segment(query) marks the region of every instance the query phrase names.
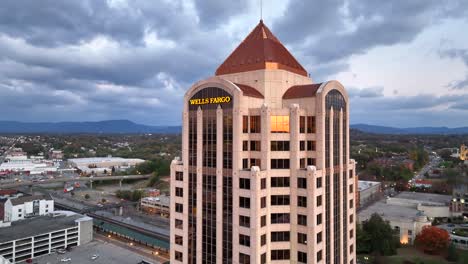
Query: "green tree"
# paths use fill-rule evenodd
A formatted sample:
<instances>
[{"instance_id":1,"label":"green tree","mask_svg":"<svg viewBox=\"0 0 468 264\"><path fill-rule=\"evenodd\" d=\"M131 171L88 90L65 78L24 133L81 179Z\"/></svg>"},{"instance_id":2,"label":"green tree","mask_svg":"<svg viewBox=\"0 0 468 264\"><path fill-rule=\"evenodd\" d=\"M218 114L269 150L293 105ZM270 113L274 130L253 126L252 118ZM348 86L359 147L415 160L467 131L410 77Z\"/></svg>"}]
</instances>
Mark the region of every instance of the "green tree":
<instances>
[{"instance_id":1,"label":"green tree","mask_svg":"<svg viewBox=\"0 0 468 264\"><path fill-rule=\"evenodd\" d=\"M454 244L452 243L450 243L450 244L447 251L447 260L452 262L456 262L458 259L459 258L457 250Z\"/></svg>"},{"instance_id":2,"label":"green tree","mask_svg":"<svg viewBox=\"0 0 468 264\"><path fill-rule=\"evenodd\" d=\"M368 220L364 222L362 227L363 231L367 233L371 241L370 246L370 253L377 253L381 255L392 255L396 254L396 249L400 246L399 239L395 234L388 222L381 218L378 214L374 213Z\"/></svg>"},{"instance_id":3,"label":"green tree","mask_svg":"<svg viewBox=\"0 0 468 264\"><path fill-rule=\"evenodd\" d=\"M133 201L139 201L143 196L143 191L139 190L135 190L132 192L131 199Z\"/></svg>"},{"instance_id":4,"label":"green tree","mask_svg":"<svg viewBox=\"0 0 468 264\"><path fill-rule=\"evenodd\" d=\"M90 197L90 195L89 194L85 194L84 198L87 199L91 198Z\"/></svg>"},{"instance_id":5,"label":"green tree","mask_svg":"<svg viewBox=\"0 0 468 264\"><path fill-rule=\"evenodd\" d=\"M362 228L361 224L357 224L356 227L356 252L359 254L369 254L371 251L371 244L372 244L370 235L365 231Z\"/></svg>"},{"instance_id":6,"label":"green tree","mask_svg":"<svg viewBox=\"0 0 468 264\"><path fill-rule=\"evenodd\" d=\"M148 183L147 186L150 187L154 187L158 184L159 184L161 180L160 177L157 172L153 172L153 174L151 178L150 178Z\"/></svg>"}]
</instances>

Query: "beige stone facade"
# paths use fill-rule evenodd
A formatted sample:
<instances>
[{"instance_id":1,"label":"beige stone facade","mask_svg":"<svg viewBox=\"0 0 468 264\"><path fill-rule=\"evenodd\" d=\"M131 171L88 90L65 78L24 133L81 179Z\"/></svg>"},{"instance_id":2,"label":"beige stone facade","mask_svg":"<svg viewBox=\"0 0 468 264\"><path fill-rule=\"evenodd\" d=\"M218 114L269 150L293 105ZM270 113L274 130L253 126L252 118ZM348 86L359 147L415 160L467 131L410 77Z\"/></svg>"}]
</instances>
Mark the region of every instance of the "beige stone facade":
<instances>
[{"instance_id":1,"label":"beige stone facade","mask_svg":"<svg viewBox=\"0 0 468 264\"><path fill-rule=\"evenodd\" d=\"M288 70L266 68L218 75L196 83L188 90L184 98L182 142L182 157L173 161L171 167L171 241L171 263L355 263L355 162L349 158L349 105L347 93L342 85L336 80L314 85L310 78Z\"/></svg>"}]
</instances>

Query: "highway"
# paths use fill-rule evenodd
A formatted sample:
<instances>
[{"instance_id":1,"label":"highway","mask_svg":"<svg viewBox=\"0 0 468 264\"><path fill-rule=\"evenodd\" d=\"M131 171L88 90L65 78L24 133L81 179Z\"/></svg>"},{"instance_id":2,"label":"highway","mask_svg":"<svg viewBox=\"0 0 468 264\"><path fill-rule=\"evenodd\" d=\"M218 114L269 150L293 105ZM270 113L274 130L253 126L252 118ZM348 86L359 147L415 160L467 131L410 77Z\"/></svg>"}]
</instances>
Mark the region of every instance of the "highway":
<instances>
[{"instance_id":1,"label":"highway","mask_svg":"<svg viewBox=\"0 0 468 264\"><path fill-rule=\"evenodd\" d=\"M23 180L20 182L10 182L4 183L0 182L0 189L15 188L23 186L28 186L41 185L53 183L68 182L86 182L101 181L122 180L131 179L129 180L148 179L153 175L149 174L147 175L135 175L115 176L111 176L89 177L71 177L73 178L64 177L52 179L49 179L38 181Z\"/></svg>"}]
</instances>

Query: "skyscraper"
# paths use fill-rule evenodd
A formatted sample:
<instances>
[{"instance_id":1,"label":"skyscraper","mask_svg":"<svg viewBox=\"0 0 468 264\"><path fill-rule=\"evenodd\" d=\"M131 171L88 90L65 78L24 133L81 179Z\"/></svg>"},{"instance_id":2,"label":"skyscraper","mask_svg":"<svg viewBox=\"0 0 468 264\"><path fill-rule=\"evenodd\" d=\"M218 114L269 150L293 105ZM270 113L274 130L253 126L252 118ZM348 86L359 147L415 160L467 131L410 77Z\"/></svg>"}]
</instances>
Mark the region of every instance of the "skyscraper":
<instances>
[{"instance_id":1,"label":"skyscraper","mask_svg":"<svg viewBox=\"0 0 468 264\"><path fill-rule=\"evenodd\" d=\"M182 156L171 163L171 263L355 263L355 211L354 204L355 162L349 158L349 100L344 88L337 80L314 84L306 71L264 24L262 20L254 29L217 69L215 76L195 83L184 96Z\"/></svg>"}]
</instances>

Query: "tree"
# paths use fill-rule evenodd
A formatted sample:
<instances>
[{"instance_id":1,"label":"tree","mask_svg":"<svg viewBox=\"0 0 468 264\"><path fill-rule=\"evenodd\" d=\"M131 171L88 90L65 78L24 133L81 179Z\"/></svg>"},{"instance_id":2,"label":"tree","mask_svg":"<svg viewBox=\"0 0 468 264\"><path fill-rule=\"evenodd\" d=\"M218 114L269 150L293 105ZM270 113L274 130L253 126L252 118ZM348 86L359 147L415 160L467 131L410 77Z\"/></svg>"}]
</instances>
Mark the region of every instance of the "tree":
<instances>
[{"instance_id":1,"label":"tree","mask_svg":"<svg viewBox=\"0 0 468 264\"><path fill-rule=\"evenodd\" d=\"M458 259L459 258L458 253L454 244L455 243L450 243L449 248L448 246L447 256L447 260L452 262L456 262Z\"/></svg>"},{"instance_id":2,"label":"tree","mask_svg":"<svg viewBox=\"0 0 468 264\"><path fill-rule=\"evenodd\" d=\"M416 237L415 241L417 245L419 245L426 253L436 254L448 247L450 238L449 234L446 230L433 226L426 226Z\"/></svg>"},{"instance_id":3,"label":"tree","mask_svg":"<svg viewBox=\"0 0 468 264\"><path fill-rule=\"evenodd\" d=\"M366 233L370 239L370 244L369 242L370 249L370 253L376 253L382 255L392 255L396 254L396 249L400 246L399 239L395 234L393 230L388 222L381 218L378 214L374 213L368 220L364 222L362 227L364 232Z\"/></svg>"},{"instance_id":4,"label":"tree","mask_svg":"<svg viewBox=\"0 0 468 264\"><path fill-rule=\"evenodd\" d=\"M90 195L89 194L85 194L84 198L87 199L91 198L90 197Z\"/></svg>"},{"instance_id":5,"label":"tree","mask_svg":"<svg viewBox=\"0 0 468 264\"><path fill-rule=\"evenodd\" d=\"M106 203L108 201L104 198L102 198L101 202L104 203Z\"/></svg>"},{"instance_id":6,"label":"tree","mask_svg":"<svg viewBox=\"0 0 468 264\"><path fill-rule=\"evenodd\" d=\"M146 185L149 187L155 187L160 181L161 180L157 172L155 171L149 180L148 184Z\"/></svg>"},{"instance_id":7,"label":"tree","mask_svg":"<svg viewBox=\"0 0 468 264\"><path fill-rule=\"evenodd\" d=\"M371 239L369 234L363 230L361 224L357 224L356 227L356 253L359 254L369 254L371 251L371 243L372 245Z\"/></svg>"}]
</instances>

